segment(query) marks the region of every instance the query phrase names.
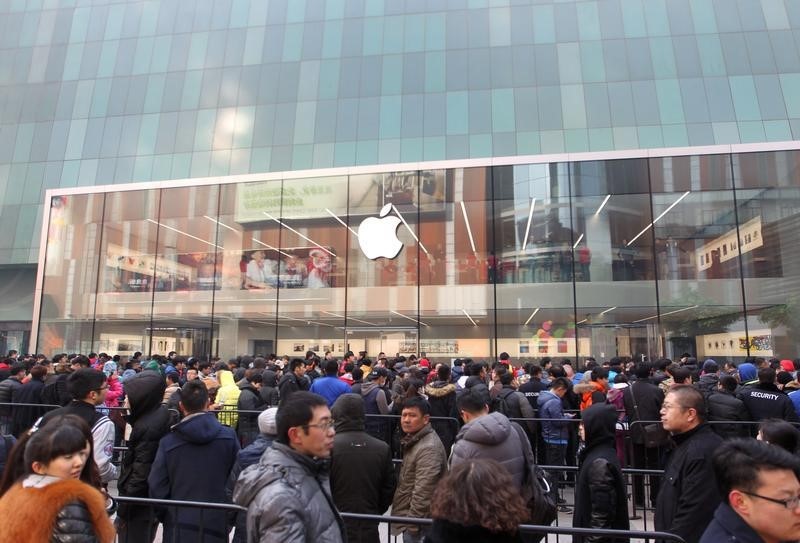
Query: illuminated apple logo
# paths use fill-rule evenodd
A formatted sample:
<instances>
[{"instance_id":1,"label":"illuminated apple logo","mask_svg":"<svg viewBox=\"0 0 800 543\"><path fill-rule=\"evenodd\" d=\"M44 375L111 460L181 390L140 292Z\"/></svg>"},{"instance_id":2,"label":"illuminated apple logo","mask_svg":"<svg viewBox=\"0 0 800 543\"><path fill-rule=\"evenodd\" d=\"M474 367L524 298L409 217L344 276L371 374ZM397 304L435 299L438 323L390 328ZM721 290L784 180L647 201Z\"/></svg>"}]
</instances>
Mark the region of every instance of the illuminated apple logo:
<instances>
[{"instance_id":1,"label":"illuminated apple logo","mask_svg":"<svg viewBox=\"0 0 800 543\"><path fill-rule=\"evenodd\" d=\"M389 259L396 258L404 244L397 238L396 231L401 221L397 216L387 216L393 207L390 202L382 208L379 214L380 218L370 217L363 220L358 227L358 239L362 251L367 258L374 260L381 257Z\"/></svg>"}]
</instances>

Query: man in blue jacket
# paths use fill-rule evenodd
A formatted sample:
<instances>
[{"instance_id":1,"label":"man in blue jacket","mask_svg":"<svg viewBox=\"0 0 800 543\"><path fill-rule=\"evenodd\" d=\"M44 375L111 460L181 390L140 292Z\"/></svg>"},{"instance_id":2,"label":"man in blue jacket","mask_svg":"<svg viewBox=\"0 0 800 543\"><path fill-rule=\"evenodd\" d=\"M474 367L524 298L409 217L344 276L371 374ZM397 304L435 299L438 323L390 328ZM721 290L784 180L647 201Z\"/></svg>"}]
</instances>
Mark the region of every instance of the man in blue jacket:
<instances>
[{"instance_id":1,"label":"man in blue jacket","mask_svg":"<svg viewBox=\"0 0 800 543\"><path fill-rule=\"evenodd\" d=\"M226 482L240 448L235 431L219 423L214 414L207 411L209 400L207 388L201 380L189 381L182 387L179 407L184 417L160 442L148 480L149 490L151 498L222 503L229 502L225 493ZM193 508L168 508L165 515L163 542L168 543L184 541L203 541L207 543L228 543L227 511Z\"/></svg>"},{"instance_id":2,"label":"man in blue jacket","mask_svg":"<svg viewBox=\"0 0 800 543\"><path fill-rule=\"evenodd\" d=\"M338 362L334 359L327 361L324 366L325 376L314 380L311 385L310 391L323 396L326 400L330 409L340 395L351 392L351 387L343 381L338 378Z\"/></svg>"},{"instance_id":3,"label":"man in blue jacket","mask_svg":"<svg viewBox=\"0 0 800 543\"><path fill-rule=\"evenodd\" d=\"M541 427L542 437L545 443L545 464L556 466L565 465L567 448L569 441L569 433L572 415L563 413L562 399L569 389L569 383L565 377L558 377L552 381L550 390L541 392L538 398L539 415L541 419ZM561 473L552 473L553 480L559 480ZM570 512L563 506L559 509L563 512ZM559 502L563 504L563 499L559 497Z\"/></svg>"}]
</instances>

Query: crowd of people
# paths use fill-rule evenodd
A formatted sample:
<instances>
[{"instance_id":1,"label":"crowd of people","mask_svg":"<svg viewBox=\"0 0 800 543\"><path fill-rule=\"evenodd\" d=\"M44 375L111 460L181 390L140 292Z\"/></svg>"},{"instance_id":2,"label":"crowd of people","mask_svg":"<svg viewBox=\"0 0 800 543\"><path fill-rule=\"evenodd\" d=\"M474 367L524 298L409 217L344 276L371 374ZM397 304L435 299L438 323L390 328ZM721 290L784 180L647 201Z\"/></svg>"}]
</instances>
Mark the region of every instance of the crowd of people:
<instances>
[{"instance_id":1,"label":"crowd of people","mask_svg":"<svg viewBox=\"0 0 800 543\"><path fill-rule=\"evenodd\" d=\"M516 365L506 353L490 363L466 359L434 364L427 358L346 353L342 359L308 352L304 358L243 356L226 361L186 358L175 353L125 359L102 354L18 357L13 351L0 365L0 459L5 462L0 489L0 514L13 521L0 523L0 541L28 541L29 525L56 541L112 541L116 527L120 542L152 542L161 523L164 541L309 541L379 541L377 522L342 517L341 512L434 520L430 526L412 520L391 522L392 533L406 542L538 541L542 535L521 534L517 527L532 518L525 492L532 466L544 465L559 489L558 508L577 528L629 529L629 505L623 466L663 470L663 476L633 476L633 506L653 509L656 530L677 534L688 543L730 541L775 543L800 540L800 417L799 361L754 359L739 364L698 361L687 354L677 361L635 362L617 357L600 363L589 357L577 372L568 359ZM239 504L247 513L188 507L163 507L114 497ZM614 536L578 534L573 541L613 542ZM578 466L577 474L567 478L566 464ZM566 487L573 487L574 503L567 503ZM107 490L115 479L118 496Z\"/></svg>"}]
</instances>

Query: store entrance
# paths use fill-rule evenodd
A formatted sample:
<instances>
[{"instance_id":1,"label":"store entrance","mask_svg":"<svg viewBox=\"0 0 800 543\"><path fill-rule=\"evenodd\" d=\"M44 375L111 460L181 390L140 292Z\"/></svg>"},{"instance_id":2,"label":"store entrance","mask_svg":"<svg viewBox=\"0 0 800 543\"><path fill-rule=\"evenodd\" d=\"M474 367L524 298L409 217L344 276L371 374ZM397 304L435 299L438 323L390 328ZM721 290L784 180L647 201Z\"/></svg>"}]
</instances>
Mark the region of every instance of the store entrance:
<instances>
[{"instance_id":1,"label":"store entrance","mask_svg":"<svg viewBox=\"0 0 800 543\"><path fill-rule=\"evenodd\" d=\"M387 357L393 357L398 354L406 356L418 353L418 329L414 327L384 327L371 326L367 327L349 327L345 329L346 342L350 350L357 354L362 351L366 351L369 358L374 361L381 352L385 353Z\"/></svg>"},{"instance_id":2,"label":"store entrance","mask_svg":"<svg viewBox=\"0 0 800 543\"><path fill-rule=\"evenodd\" d=\"M580 326L580 337L589 337L591 341L591 352L582 354L595 357L598 361L607 360L613 357L630 357L636 361L647 360L655 360L661 357L663 352L662 340L656 324L644 324L604 323L602 324L592 324Z\"/></svg>"}]
</instances>

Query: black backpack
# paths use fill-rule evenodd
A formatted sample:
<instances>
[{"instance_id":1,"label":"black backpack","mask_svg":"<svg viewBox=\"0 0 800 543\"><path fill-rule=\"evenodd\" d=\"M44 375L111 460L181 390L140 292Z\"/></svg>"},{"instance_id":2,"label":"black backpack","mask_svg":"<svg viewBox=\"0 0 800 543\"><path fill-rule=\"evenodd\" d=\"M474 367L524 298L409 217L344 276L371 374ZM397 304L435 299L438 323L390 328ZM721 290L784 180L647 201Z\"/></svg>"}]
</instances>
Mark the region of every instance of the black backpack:
<instances>
[{"instance_id":1,"label":"black backpack","mask_svg":"<svg viewBox=\"0 0 800 543\"><path fill-rule=\"evenodd\" d=\"M511 399L514 395L514 390L501 390L492 401L490 408L490 412L499 412L509 418L521 418L522 414L518 403L519 399L515 402Z\"/></svg>"}]
</instances>

